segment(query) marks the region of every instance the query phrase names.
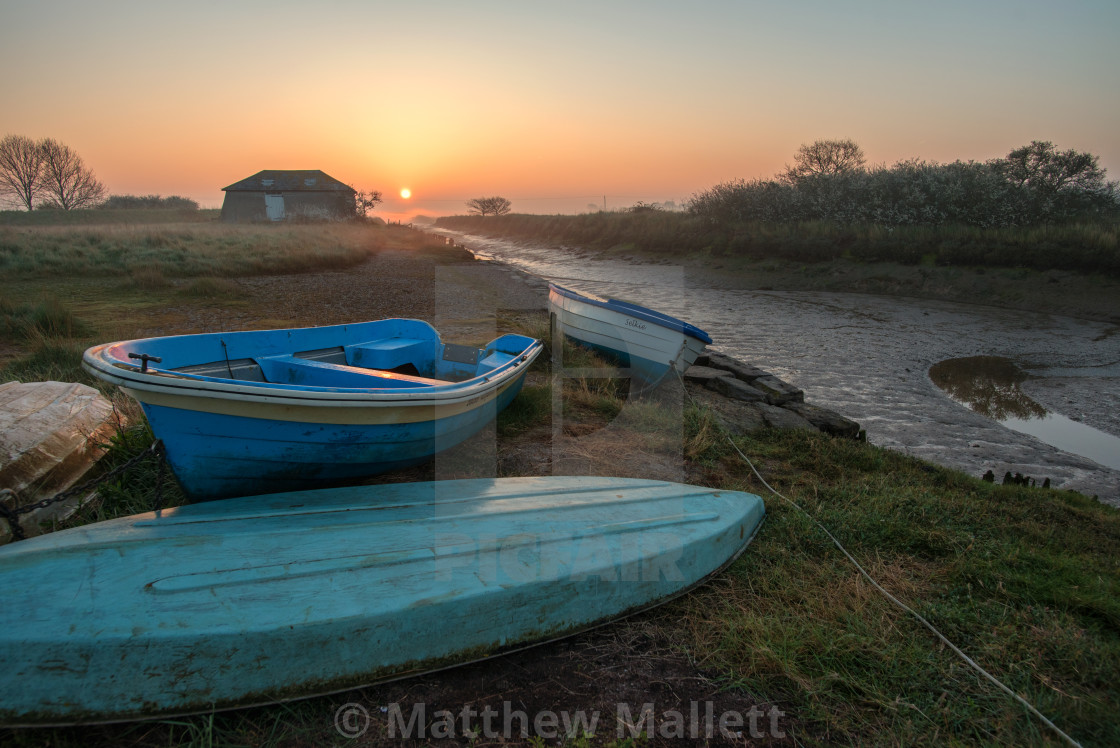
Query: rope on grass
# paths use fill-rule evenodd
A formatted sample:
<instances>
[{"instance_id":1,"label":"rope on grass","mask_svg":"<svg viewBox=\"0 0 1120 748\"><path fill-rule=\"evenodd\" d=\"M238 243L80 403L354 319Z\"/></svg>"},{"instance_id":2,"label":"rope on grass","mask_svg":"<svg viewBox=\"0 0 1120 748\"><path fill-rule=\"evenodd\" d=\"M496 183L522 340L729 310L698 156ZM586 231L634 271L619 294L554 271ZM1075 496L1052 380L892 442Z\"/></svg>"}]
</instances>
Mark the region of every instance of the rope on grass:
<instances>
[{"instance_id":1,"label":"rope on grass","mask_svg":"<svg viewBox=\"0 0 1120 748\"><path fill-rule=\"evenodd\" d=\"M877 582L827 528L798 504L773 488L763 477L753 463L728 434L724 434L732 447L751 469L754 474L769 491L805 516L823 532L869 583L895 605L918 621L979 674L1017 701L1054 732L1075 748L1082 748L1081 744L1059 728L1029 702L987 671L952 642L924 617L896 597ZM686 396L693 405L697 405L688 391L680 372L674 368Z\"/></svg>"}]
</instances>

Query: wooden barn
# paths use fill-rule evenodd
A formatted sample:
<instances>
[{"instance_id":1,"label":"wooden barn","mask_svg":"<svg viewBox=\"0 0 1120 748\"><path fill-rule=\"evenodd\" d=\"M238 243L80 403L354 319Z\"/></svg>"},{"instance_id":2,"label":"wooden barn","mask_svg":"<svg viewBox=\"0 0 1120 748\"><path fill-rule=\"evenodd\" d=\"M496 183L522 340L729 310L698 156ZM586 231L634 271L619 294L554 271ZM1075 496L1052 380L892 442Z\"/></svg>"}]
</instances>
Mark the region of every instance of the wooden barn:
<instances>
[{"instance_id":1,"label":"wooden barn","mask_svg":"<svg viewBox=\"0 0 1120 748\"><path fill-rule=\"evenodd\" d=\"M320 170L264 170L224 188L225 195L221 216L224 222L280 221L296 219L307 220L334 220L355 216L355 190Z\"/></svg>"}]
</instances>

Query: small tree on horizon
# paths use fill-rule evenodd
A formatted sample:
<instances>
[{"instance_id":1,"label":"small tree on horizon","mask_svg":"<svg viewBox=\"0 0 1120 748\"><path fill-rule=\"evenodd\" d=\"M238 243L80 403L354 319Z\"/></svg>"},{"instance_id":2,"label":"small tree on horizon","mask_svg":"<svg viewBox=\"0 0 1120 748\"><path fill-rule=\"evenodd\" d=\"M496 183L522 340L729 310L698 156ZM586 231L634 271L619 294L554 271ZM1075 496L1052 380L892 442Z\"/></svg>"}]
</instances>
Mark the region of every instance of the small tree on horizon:
<instances>
[{"instance_id":1,"label":"small tree on horizon","mask_svg":"<svg viewBox=\"0 0 1120 748\"><path fill-rule=\"evenodd\" d=\"M466 202L470 214L483 216L490 215L504 215L510 213L511 209L511 201L503 197L498 196L490 197L475 198Z\"/></svg>"},{"instance_id":2,"label":"small tree on horizon","mask_svg":"<svg viewBox=\"0 0 1120 748\"><path fill-rule=\"evenodd\" d=\"M379 204L382 202L382 191L370 190L368 191L357 191L355 195L355 211L358 216L365 217Z\"/></svg>"},{"instance_id":3,"label":"small tree on horizon","mask_svg":"<svg viewBox=\"0 0 1120 748\"><path fill-rule=\"evenodd\" d=\"M851 139L841 140L818 140L809 145L803 144L794 156L794 166L787 165L785 171L779 175L785 182L794 183L801 179L817 175L833 175L861 170L867 161L861 147Z\"/></svg>"}]
</instances>

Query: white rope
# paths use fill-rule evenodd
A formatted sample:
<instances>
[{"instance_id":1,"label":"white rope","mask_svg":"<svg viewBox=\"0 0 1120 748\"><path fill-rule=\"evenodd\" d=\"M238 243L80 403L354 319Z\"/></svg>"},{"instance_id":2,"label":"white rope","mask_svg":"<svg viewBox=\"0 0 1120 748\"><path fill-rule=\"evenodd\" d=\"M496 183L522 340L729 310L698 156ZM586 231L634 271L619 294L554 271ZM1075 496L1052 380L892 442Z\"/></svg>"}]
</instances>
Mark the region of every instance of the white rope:
<instances>
[{"instance_id":1,"label":"white rope","mask_svg":"<svg viewBox=\"0 0 1120 748\"><path fill-rule=\"evenodd\" d=\"M914 617L966 663L1000 689L1016 700L1052 730L1071 745L1080 748L1080 744L1070 736L1064 732L1030 703L983 668L946 637L931 623L880 585L858 562L828 529L799 505L776 490L764 479L750 459L734 442L729 435L725 435L732 447L748 465L754 474L769 491L799 511L822 531L844 555L867 581L900 609ZM680 373L677 374L686 395L695 407L696 403L688 392Z\"/></svg>"}]
</instances>

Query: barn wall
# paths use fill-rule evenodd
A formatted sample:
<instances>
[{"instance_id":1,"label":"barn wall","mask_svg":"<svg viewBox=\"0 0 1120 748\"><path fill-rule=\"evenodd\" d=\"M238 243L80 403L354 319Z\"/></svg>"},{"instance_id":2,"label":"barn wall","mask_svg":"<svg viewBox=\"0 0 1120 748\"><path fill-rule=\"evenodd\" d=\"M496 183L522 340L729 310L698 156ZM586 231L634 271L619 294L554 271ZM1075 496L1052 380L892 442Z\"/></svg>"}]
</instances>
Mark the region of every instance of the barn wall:
<instances>
[{"instance_id":1,"label":"barn wall","mask_svg":"<svg viewBox=\"0 0 1120 748\"><path fill-rule=\"evenodd\" d=\"M283 193L286 220L332 220L354 216L354 199L350 193L339 191L332 192L288 191ZM231 222L251 222L268 220L265 205L265 192L235 191L226 191L221 216L222 221Z\"/></svg>"},{"instance_id":2,"label":"barn wall","mask_svg":"<svg viewBox=\"0 0 1120 748\"><path fill-rule=\"evenodd\" d=\"M221 220L225 222L244 222L263 221L267 220L263 192L244 192L226 191L221 214Z\"/></svg>"},{"instance_id":3,"label":"barn wall","mask_svg":"<svg viewBox=\"0 0 1120 748\"><path fill-rule=\"evenodd\" d=\"M285 208L286 219L327 220L351 217L354 213L354 200L351 194L339 191L333 192L284 192Z\"/></svg>"}]
</instances>

